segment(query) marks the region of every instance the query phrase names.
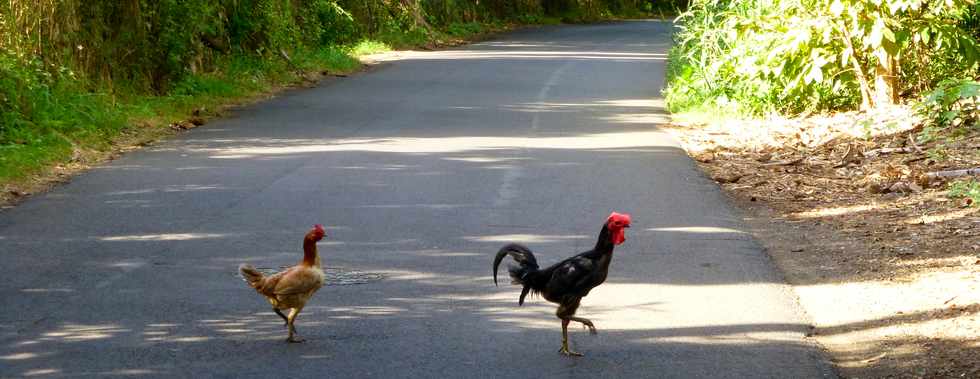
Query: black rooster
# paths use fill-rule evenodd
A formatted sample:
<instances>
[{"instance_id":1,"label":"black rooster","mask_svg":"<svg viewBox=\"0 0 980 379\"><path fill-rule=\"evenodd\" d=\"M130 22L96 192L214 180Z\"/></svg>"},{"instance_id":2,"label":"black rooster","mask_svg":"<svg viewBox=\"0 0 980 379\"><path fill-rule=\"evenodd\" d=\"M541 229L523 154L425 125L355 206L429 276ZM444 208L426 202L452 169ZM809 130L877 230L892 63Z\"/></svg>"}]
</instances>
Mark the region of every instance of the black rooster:
<instances>
[{"instance_id":1,"label":"black rooster","mask_svg":"<svg viewBox=\"0 0 980 379\"><path fill-rule=\"evenodd\" d=\"M576 321L586 326L593 335L597 333L595 326L589 319L574 316L582 298L586 296L591 290L605 281L615 246L625 242L625 229L630 227L631 220L630 215L613 212L608 218L602 228L594 249L576 255L544 269L539 269L535 256L527 247L516 243L508 244L499 250L493 262L493 277L496 286L498 267L505 256L509 255L520 265L508 267L513 284L523 285L518 304L522 306L526 296L529 292L542 295L545 299L559 305L556 314L561 320L562 328L562 345L559 352L567 356L582 356L582 354L569 350L567 327L570 321Z\"/></svg>"}]
</instances>

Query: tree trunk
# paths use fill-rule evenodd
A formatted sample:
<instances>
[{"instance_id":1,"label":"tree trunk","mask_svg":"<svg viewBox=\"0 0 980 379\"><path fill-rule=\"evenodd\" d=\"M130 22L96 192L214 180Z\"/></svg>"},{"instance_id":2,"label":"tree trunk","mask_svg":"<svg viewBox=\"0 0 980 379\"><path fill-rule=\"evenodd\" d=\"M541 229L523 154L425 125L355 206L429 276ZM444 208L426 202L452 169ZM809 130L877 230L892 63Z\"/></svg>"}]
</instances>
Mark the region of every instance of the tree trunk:
<instances>
[{"instance_id":1,"label":"tree trunk","mask_svg":"<svg viewBox=\"0 0 980 379\"><path fill-rule=\"evenodd\" d=\"M412 12L416 28L422 28L428 31L432 31L432 28L425 19L422 14L421 5L418 0L402 0L402 4Z\"/></svg>"},{"instance_id":2,"label":"tree trunk","mask_svg":"<svg viewBox=\"0 0 980 379\"><path fill-rule=\"evenodd\" d=\"M869 110L875 107L875 103L872 97L870 86L868 81L861 66L857 55L858 51L854 47L851 40L851 35L845 22L842 21L837 24L842 34L843 40L847 48L851 50L851 54L850 59L855 76L859 83L862 100L861 110Z\"/></svg>"},{"instance_id":3,"label":"tree trunk","mask_svg":"<svg viewBox=\"0 0 980 379\"><path fill-rule=\"evenodd\" d=\"M887 104L891 105L898 104L899 100L898 80L897 69L898 65L895 58L889 55L883 62L879 62L876 66L875 91L875 103L879 106Z\"/></svg>"}]
</instances>

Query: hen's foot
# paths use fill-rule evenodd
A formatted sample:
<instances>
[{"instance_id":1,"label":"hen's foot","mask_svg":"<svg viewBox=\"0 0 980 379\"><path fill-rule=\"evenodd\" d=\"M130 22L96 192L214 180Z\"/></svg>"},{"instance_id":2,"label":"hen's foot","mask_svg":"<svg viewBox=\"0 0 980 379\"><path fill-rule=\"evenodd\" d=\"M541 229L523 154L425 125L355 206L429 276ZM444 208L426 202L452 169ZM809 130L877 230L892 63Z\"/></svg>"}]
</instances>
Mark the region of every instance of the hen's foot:
<instances>
[{"instance_id":1,"label":"hen's foot","mask_svg":"<svg viewBox=\"0 0 980 379\"><path fill-rule=\"evenodd\" d=\"M306 341L304 338L296 336L291 336L287 338L287 342L292 343L302 343Z\"/></svg>"}]
</instances>

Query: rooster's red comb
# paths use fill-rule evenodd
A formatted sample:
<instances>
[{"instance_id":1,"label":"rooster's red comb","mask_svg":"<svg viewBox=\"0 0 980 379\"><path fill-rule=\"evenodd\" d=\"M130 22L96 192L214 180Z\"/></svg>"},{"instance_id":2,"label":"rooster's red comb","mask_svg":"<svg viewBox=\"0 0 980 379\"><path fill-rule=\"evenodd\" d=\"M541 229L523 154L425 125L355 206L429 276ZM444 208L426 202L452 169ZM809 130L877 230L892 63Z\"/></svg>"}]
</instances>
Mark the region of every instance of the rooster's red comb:
<instances>
[{"instance_id":1,"label":"rooster's red comb","mask_svg":"<svg viewBox=\"0 0 980 379\"><path fill-rule=\"evenodd\" d=\"M631 216L628 214L612 212L607 219L607 223L617 222L621 224L627 225L631 225Z\"/></svg>"},{"instance_id":2,"label":"rooster's red comb","mask_svg":"<svg viewBox=\"0 0 980 379\"><path fill-rule=\"evenodd\" d=\"M313 226L313 228L314 230L320 232L324 232L324 229L322 225L321 224L317 224Z\"/></svg>"}]
</instances>

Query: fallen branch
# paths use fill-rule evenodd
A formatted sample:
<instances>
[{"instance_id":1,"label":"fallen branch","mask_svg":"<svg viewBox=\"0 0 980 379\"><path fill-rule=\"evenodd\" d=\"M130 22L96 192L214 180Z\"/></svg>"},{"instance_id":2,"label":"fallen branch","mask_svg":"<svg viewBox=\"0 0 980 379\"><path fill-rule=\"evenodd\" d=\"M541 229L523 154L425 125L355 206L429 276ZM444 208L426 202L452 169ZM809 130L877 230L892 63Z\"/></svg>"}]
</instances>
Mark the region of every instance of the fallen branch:
<instances>
[{"instance_id":1,"label":"fallen branch","mask_svg":"<svg viewBox=\"0 0 980 379\"><path fill-rule=\"evenodd\" d=\"M873 158L882 155L897 153L910 153L916 151L913 147L904 147L894 148L884 147L886 148L881 148L867 151L862 153L864 157L869 158Z\"/></svg>"},{"instance_id":2,"label":"fallen branch","mask_svg":"<svg viewBox=\"0 0 980 379\"><path fill-rule=\"evenodd\" d=\"M307 81L314 82L316 81L307 77L306 72L302 69L296 64L294 62L287 53L284 49L279 49L279 54L284 60L290 68L294 70L296 75Z\"/></svg>"},{"instance_id":3,"label":"fallen branch","mask_svg":"<svg viewBox=\"0 0 980 379\"><path fill-rule=\"evenodd\" d=\"M908 145L910 145L915 151L919 153L923 153L923 152L922 148L917 145L914 138L913 139L913 134L910 132L908 135Z\"/></svg>"},{"instance_id":4,"label":"fallen branch","mask_svg":"<svg viewBox=\"0 0 980 379\"><path fill-rule=\"evenodd\" d=\"M965 176L969 176L980 175L980 167L973 168L954 170L948 170L925 173L925 177L930 180L941 178L947 179L950 178L956 178Z\"/></svg>"},{"instance_id":5,"label":"fallen branch","mask_svg":"<svg viewBox=\"0 0 980 379\"><path fill-rule=\"evenodd\" d=\"M762 164L762 166L777 166L794 165L799 163L803 161L804 157L798 157L800 158L796 158L784 160Z\"/></svg>"},{"instance_id":6,"label":"fallen branch","mask_svg":"<svg viewBox=\"0 0 980 379\"><path fill-rule=\"evenodd\" d=\"M927 156L916 156L904 160L903 159L902 164L908 165L908 164L924 160L928 158Z\"/></svg>"},{"instance_id":7,"label":"fallen branch","mask_svg":"<svg viewBox=\"0 0 980 379\"><path fill-rule=\"evenodd\" d=\"M840 163L832 167L837 168L843 167L851 163L855 163L856 164L861 162L861 160L857 153L857 149L851 144L847 144L847 150L841 159Z\"/></svg>"}]
</instances>

